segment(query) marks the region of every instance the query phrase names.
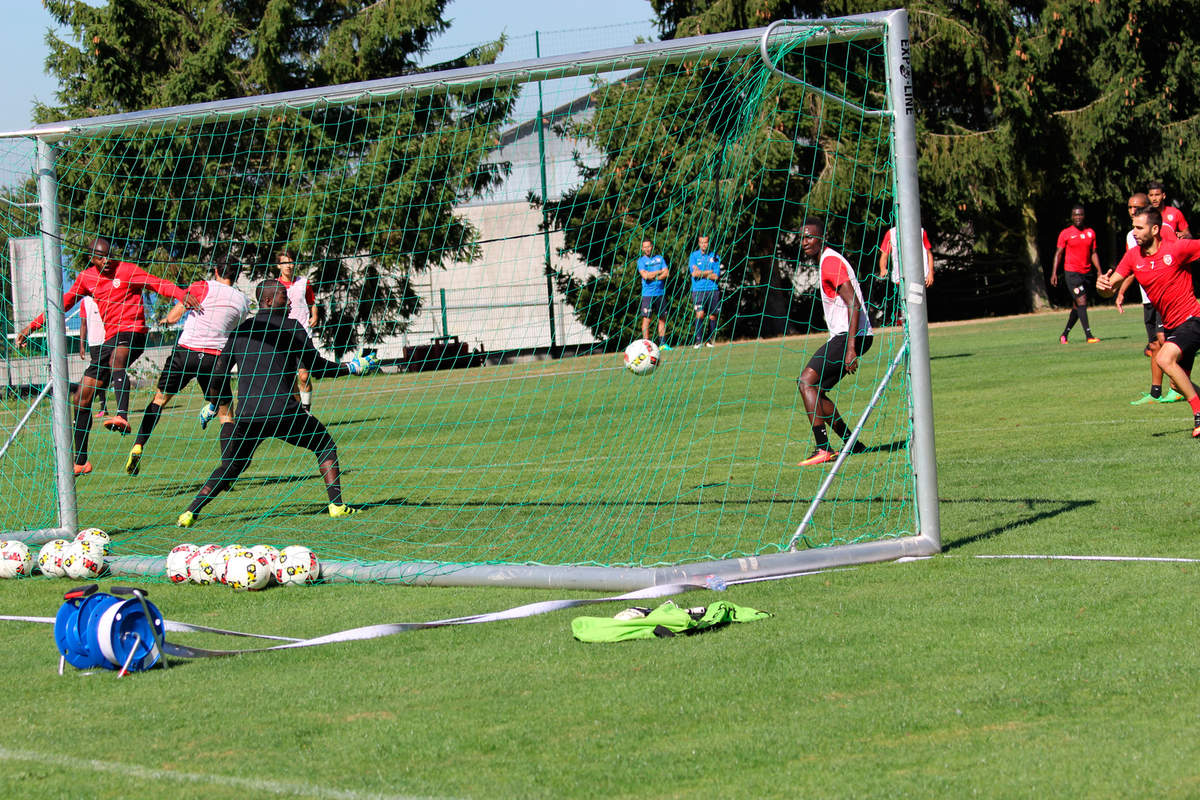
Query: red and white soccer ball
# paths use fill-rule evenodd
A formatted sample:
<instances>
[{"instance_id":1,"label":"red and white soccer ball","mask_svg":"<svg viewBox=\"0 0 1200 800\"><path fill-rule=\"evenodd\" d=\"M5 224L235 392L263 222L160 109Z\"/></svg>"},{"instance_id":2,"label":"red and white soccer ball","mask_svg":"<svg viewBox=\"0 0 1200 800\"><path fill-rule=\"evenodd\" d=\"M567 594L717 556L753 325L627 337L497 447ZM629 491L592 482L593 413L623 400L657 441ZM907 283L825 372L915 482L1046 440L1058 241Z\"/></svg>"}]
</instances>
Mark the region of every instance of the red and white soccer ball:
<instances>
[{"instance_id":1,"label":"red and white soccer ball","mask_svg":"<svg viewBox=\"0 0 1200 800\"><path fill-rule=\"evenodd\" d=\"M266 555L256 555L248 551L242 551L232 556L226 564L225 583L232 588L251 591L255 591L265 588L269 583L271 576L269 561Z\"/></svg>"},{"instance_id":2,"label":"red and white soccer ball","mask_svg":"<svg viewBox=\"0 0 1200 800\"><path fill-rule=\"evenodd\" d=\"M94 578L99 576L105 566L105 554L103 548L89 540L78 540L68 544L64 552L61 563L66 577L77 580Z\"/></svg>"},{"instance_id":3,"label":"red and white soccer ball","mask_svg":"<svg viewBox=\"0 0 1200 800\"><path fill-rule=\"evenodd\" d=\"M86 541L90 543L101 551L106 554L111 542L111 538L106 532L99 528L91 527L79 531L75 538L75 541Z\"/></svg>"},{"instance_id":4,"label":"red and white soccer ball","mask_svg":"<svg viewBox=\"0 0 1200 800\"><path fill-rule=\"evenodd\" d=\"M24 542L13 540L6 540L0 544L0 578L26 577L32 573L33 565L33 560L28 547Z\"/></svg>"},{"instance_id":5,"label":"red and white soccer ball","mask_svg":"<svg viewBox=\"0 0 1200 800\"><path fill-rule=\"evenodd\" d=\"M200 547L196 554L188 561L188 575L191 582L204 585L218 582L224 574L225 561L222 555L223 547L216 544L207 544Z\"/></svg>"},{"instance_id":6,"label":"red and white soccer ball","mask_svg":"<svg viewBox=\"0 0 1200 800\"><path fill-rule=\"evenodd\" d=\"M279 553L279 549L271 545L261 544L251 546L250 551L254 556L263 556L267 558L271 577L273 577L278 565Z\"/></svg>"},{"instance_id":7,"label":"red and white soccer ball","mask_svg":"<svg viewBox=\"0 0 1200 800\"><path fill-rule=\"evenodd\" d=\"M630 344L624 351L624 363L627 368L636 375L642 376L651 374L658 366L661 360L660 350L654 342L646 339L639 339Z\"/></svg>"},{"instance_id":8,"label":"red and white soccer ball","mask_svg":"<svg viewBox=\"0 0 1200 800\"><path fill-rule=\"evenodd\" d=\"M39 568L43 575L50 577L65 577L66 573L62 565L62 560L70 543L63 539L54 539L44 544L40 549L37 561Z\"/></svg>"},{"instance_id":9,"label":"red and white soccer ball","mask_svg":"<svg viewBox=\"0 0 1200 800\"><path fill-rule=\"evenodd\" d=\"M166 561L166 571L168 579L174 583L183 583L189 580L189 564L199 551L199 546L189 543L184 543L176 546L169 552Z\"/></svg>"},{"instance_id":10,"label":"red and white soccer ball","mask_svg":"<svg viewBox=\"0 0 1200 800\"><path fill-rule=\"evenodd\" d=\"M319 562L314 553L307 547L294 545L283 548L279 553L278 562L275 572L275 577L278 583L289 586L297 586L316 581L319 576Z\"/></svg>"}]
</instances>

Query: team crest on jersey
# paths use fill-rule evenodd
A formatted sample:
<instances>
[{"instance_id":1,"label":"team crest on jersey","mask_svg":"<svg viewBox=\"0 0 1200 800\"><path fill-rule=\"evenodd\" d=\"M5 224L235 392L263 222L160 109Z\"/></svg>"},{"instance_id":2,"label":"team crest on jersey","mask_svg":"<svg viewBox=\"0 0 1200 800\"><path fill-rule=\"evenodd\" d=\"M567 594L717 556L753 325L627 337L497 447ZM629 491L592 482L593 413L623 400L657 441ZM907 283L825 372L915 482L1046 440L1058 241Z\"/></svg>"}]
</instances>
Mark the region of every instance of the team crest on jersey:
<instances>
[{"instance_id":1,"label":"team crest on jersey","mask_svg":"<svg viewBox=\"0 0 1200 800\"><path fill-rule=\"evenodd\" d=\"M121 279L119 278L115 278L112 280L112 284L114 288L120 288L121 284Z\"/></svg>"},{"instance_id":2,"label":"team crest on jersey","mask_svg":"<svg viewBox=\"0 0 1200 800\"><path fill-rule=\"evenodd\" d=\"M1173 262L1172 255L1168 254L1163 257L1163 263L1169 267Z\"/></svg>"}]
</instances>

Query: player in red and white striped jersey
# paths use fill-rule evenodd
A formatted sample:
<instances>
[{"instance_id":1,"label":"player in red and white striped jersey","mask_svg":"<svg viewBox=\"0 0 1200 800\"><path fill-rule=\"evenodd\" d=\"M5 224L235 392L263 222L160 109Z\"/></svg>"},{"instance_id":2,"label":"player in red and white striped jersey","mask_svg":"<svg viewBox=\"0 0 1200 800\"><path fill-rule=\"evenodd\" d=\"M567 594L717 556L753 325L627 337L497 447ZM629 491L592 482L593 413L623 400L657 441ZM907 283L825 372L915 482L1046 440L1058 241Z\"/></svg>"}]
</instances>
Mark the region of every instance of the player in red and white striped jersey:
<instances>
[{"instance_id":1,"label":"player in red and white striped jersey","mask_svg":"<svg viewBox=\"0 0 1200 800\"><path fill-rule=\"evenodd\" d=\"M155 395L144 411L137 436L126 463L126 472L131 475L138 475L143 451L159 419L162 410L174 395L194 379L198 382L207 402L216 409L216 415L221 421L220 443L222 451L235 422L231 408L232 394L228 370L220 367L217 359L231 332L249 313L249 300L243 293L233 288L239 269L236 264L218 259L214 264L214 276L212 280L198 281L188 287L188 294L200 303L200 313L190 315L164 369L159 378ZM170 325L178 322L185 312L185 305L176 302L165 319ZM201 414L201 428L206 426L208 418Z\"/></svg>"},{"instance_id":2,"label":"player in red and white striped jersey","mask_svg":"<svg viewBox=\"0 0 1200 800\"><path fill-rule=\"evenodd\" d=\"M1119 278L1123 290L1131 280L1137 280L1163 319L1165 341L1156 356L1159 365L1188 401L1194 416L1193 437L1200 437L1200 396L1190 377L1196 354L1200 347L1200 304L1192 289L1192 270L1200 258L1200 240L1186 240L1164 241L1161 235L1162 225L1160 212L1151 208L1137 213L1133 218L1133 230L1138 246L1127 251L1116 268L1110 273L1099 277L1097 287L1104 296L1111 296ZM1123 313L1123 304L1117 307Z\"/></svg>"},{"instance_id":3,"label":"player in red and white striped jersey","mask_svg":"<svg viewBox=\"0 0 1200 800\"><path fill-rule=\"evenodd\" d=\"M74 433L75 475L84 475L93 471L88 456L88 442L92 423L91 407L96 389L108 383L108 376L101 371L101 366L107 366L111 373L111 385L117 398L118 414L103 421L106 428L124 433L128 432L129 387L126 370L143 352L147 330L142 293L149 291L181 301L190 309L199 309L199 303L182 289L145 271L133 264L110 258L110 242L100 237L90 242L90 265L81 272L63 298L63 308L65 312L84 296L91 296L96 302L107 337L100 351L100 364L93 363L85 371L77 396ZM44 315L39 315L17 335L17 347L23 346L29 334L44 325Z\"/></svg>"},{"instance_id":4,"label":"player in red and white striped jersey","mask_svg":"<svg viewBox=\"0 0 1200 800\"><path fill-rule=\"evenodd\" d=\"M315 294L307 276L295 277L295 254L285 249L277 254L278 281L286 288L289 302L289 317L295 320L304 330L311 342L313 336L313 329L317 321L317 309L315 303ZM297 372L297 398L304 411L311 411L312 395L312 385L308 370L301 366Z\"/></svg>"}]
</instances>

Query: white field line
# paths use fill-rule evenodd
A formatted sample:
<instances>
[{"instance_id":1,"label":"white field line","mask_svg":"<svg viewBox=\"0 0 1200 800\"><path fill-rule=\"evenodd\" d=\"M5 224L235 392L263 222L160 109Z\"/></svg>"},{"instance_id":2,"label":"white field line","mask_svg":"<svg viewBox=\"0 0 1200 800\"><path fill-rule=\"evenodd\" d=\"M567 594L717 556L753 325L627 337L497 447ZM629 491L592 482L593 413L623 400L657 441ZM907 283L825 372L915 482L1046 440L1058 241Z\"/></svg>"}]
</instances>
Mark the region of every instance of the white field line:
<instances>
[{"instance_id":1,"label":"white field line","mask_svg":"<svg viewBox=\"0 0 1200 800\"><path fill-rule=\"evenodd\" d=\"M430 800L410 795L367 793L295 782L286 782L204 773L183 772L172 770L154 769L138 765L82 758L56 753L43 753L0 747L0 761L28 762L65 768L75 772L97 772L115 774L134 779L221 786L245 790L252 793L318 798L322 800Z\"/></svg>"},{"instance_id":2,"label":"white field line","mask_svg":"<svg viewBox=\"0 0 1200 800\"><path fill-rule=\"evenodd\" d=\"M1064 555L1034 554L981 554L973 557L980 559L1016 559L1039 560L1089 561L1110 562L1141 562L1164 563L1200 563L1200 558L1172 557L1107 556L1101 555Z\"/></svg>"}]
</instances>

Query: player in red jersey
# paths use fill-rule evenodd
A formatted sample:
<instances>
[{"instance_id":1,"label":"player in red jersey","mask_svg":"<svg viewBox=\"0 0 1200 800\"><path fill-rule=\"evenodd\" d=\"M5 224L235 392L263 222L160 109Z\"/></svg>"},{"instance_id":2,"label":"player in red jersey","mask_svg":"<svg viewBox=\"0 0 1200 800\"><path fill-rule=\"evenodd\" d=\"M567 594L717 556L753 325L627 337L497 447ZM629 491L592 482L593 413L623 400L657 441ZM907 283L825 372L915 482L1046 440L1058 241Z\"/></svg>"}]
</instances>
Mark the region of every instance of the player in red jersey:
<instances>
[{"instance_id":1,"label":"player in red jersey","mask_svg":"<svg viewBox=\"0 0 1200 800\"><path fill-rule=\"evenodd\" d=\"M841 254L824 244L824 221L817 217L807 217L804 222L801 250L807 258L819 260L819 293L830 338L815 352L798 379L798 386L813 432L815 448L809 457L800 462L800 466L810 466L833 460L837 455L830 446L826 429L827 422L843 441L849 436L850 430L841 417L828 393L844 376L857 370L859 356L866 353L873 343L873 335L862 294L853 269ZM850 452L855 453L866 451L861 442L856 441Z\"/></svg>"},{"instance_id":2,"label":"player in red jersey","mask_svg":"<svg viewBox=\"0 0 1200 800\"><path fill-rule=\"evenodd\" d=\"M1070 332L1077 320L1081 322L1088 343L1095 343L1100 340L1093 336L1089 325L1087 311L1087 293L1090 273L1094 267L1098 275L1101 271L1096 246L1096 236L1094 230L1084 227L1085 211L1082 205L1074 205L1071 211L1071 225L1059 232L1050 281L1052 286L1057 286L1059 265L1063 266L1067 287L1072 296L1073 304L1066 327L1060 337L1060 342L1066 345Z\"/></svg>"},{"instance_id":3,"label":"player in red jersey","mask_svg":"<svg viewBox=\"0 0 1200 800\"><path fill-rule=\"evenodd\" d=\"M1128 282L1137 279L1162 317L1165 331L1165 341L1156 355L1159 365L1187 400L1193 412L1193 438L1200 437L1200 395L1189 377L1197 353L1200 348L1200 303L1193 292L1191 270L1200 257L1200 240L1185 240L1165 241L1162 237L1162 218L1158 211L1151 208L1137 213L1133 219L1133 230L1138 246L1127 251L1114 271L1098 277L1097 287L1103 296L1112 296L1119 277L1122 290ZM1118 304L1118 310L1123 312L1123 306Z\"/></svg>"},{"instance_id":4,"label":"player in red jersey","mask_svg":"<svg viewBox=\"0 0 1200 800\"><path fill-rule=\"evenodd\" d=\"M199 308L199 303L182 289L145 271L133 264L109 258L110 243L102 238L95 238L90 245L90 263L63 296L64 313L84 296L91 296L96 302L107 337L101 348L99 359L85 370L76 399L74 437L75 475L88 474L93 470L88 458L88 440L92 423L91 408L95 391L108 383L108 376L102 370L107 366L118 405L118 414L103 421L106 428L124 433L128 432L129 389L126 368L139 357L145 346L146 326L142 293L150 291L181 301L190 309ZM22 347L30 334L44 325L44 315L40 315L17 334L17 347Z\"/></svg>"},{"instance_id":5,"label":"player in red jersey","mask_svg":"<svg viewBox=\"0 0 1200 800\"><path fill-rule=\"evenodd\" d=\"M1167 203L1165 188L1161 181L1149 181L1147 185L1147 195L1151 207L1159 211L1162 217L1164 227L1170 227L1178 238L1191 238L1187 221L1179 209Z\"/></svg>"}]
</instances>

